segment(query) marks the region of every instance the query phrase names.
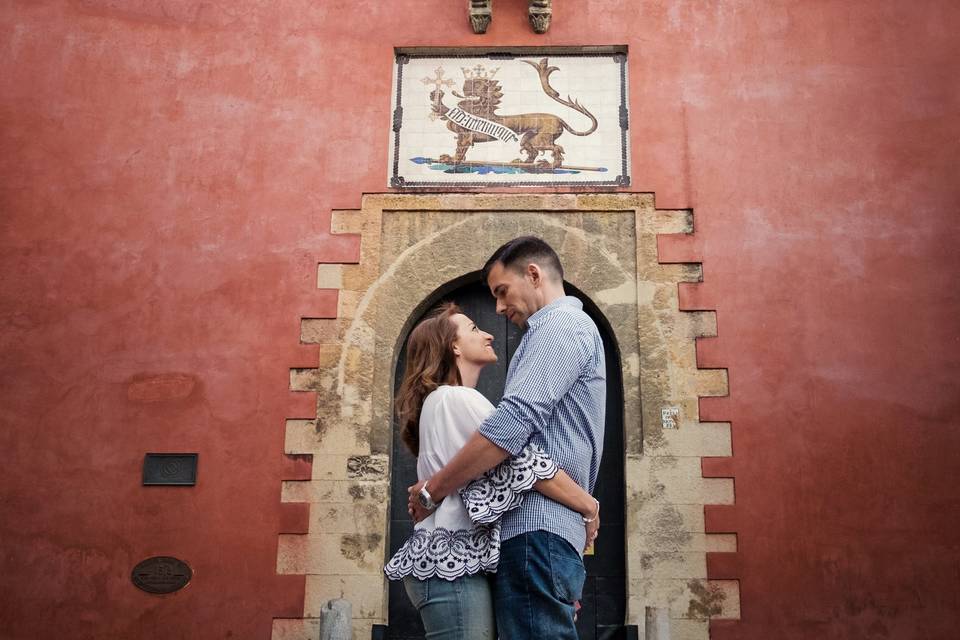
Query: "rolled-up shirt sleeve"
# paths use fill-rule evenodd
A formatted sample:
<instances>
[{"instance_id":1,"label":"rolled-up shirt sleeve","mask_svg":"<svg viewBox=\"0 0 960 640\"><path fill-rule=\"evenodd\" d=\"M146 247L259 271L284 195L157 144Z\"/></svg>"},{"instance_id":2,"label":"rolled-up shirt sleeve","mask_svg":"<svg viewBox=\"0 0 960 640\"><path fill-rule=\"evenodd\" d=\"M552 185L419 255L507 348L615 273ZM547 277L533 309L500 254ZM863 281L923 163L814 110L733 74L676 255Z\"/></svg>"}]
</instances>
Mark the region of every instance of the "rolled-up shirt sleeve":
<instances>
[{"instance_id":1,"label":"rolled-up shirt sleeve","mask_svg":"<svg viewBox=\"0 0 960 640\"><path fill-rule=\"evenodd\" d=\"M512 455L518 455L528 443L532 435L546 426L557 404L576 381L587 360L587 340L593 341L585 332L561 316L553 322L544 323L528 336L521 368L511 374L503 397L495 410L480 426L480 433L489 440Z\"/></svg>"}]
</instances>

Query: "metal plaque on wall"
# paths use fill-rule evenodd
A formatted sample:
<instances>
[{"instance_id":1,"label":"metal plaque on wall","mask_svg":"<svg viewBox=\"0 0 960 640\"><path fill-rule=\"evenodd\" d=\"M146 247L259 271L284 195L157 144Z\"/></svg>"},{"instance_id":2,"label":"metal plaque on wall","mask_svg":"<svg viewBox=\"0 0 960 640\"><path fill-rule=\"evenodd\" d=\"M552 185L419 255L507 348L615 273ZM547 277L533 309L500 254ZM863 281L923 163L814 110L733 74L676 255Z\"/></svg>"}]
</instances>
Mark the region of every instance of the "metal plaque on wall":
<instances>
[{"instance_id":1,"label":"metal plaque on wall","mask_svg":"<svg viewBox=\"0 0 960 640\"><path fill-rule=\"evenodd\" d=\"M389 185L395 187L612 186L630 186L628 119L627 47L523 47L515 48L467 49L412 48L396 50L393 86L393 113Z\"/></svg>"},{"instance_id":2,"label":"metal plaque on wall","mask_svg":"<svg viewBox=\"0 0 960 640\"><path fill-rule=\"evenodd\" d=\"M196 484L198 453L146 453L144 460L142 485L169 486L192 486Z\"/></svg>"},{"instance_id":3,"label":"metal plaque on wall","mask_svg":"<svg viewBox=\"0 0 960 640\"><path fill-rule=\"evenodd\" d=\"M154 594L165 594L172 593L181 589L189 583L192 577L192 569L184 562L174 557L162 556L157 556L146 559L135 566L131 575L131 579L134 585L146 592Z\"/></svg>"}]
</instances>

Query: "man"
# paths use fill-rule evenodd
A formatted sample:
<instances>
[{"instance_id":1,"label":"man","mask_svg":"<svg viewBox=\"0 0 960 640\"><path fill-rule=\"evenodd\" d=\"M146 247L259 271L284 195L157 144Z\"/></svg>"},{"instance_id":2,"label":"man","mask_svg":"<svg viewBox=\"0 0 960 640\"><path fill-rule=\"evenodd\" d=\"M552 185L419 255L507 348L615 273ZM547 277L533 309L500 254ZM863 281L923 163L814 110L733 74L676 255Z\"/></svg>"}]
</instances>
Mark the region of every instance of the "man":
<instances>
[{"instance_id":1,"label":"man","mask_svg":"<svg viewBox=\"0 0 960 640\"><path fill-rule=\"evenodd\" d=\"M517 238L500 247L484 265L483 276L496 301L496 311L526 331L513 357L501 402L457 455L433 477L410 488L410 510L419 521L428 513L426 509L532 442L547 452L576 482L591 493L596 482L602 450L606 389L604 350L598 330L577 299L564 294L562 265L555 251L541 239L529 236ZM509 640L540 639L575 640L574 602L580 599L585 576L581 551L586 546L585 517L533 491L527 495L521 507L507 513L502 520L500 564L493 584L499 636Z\"/></svg>"}]
</instances>

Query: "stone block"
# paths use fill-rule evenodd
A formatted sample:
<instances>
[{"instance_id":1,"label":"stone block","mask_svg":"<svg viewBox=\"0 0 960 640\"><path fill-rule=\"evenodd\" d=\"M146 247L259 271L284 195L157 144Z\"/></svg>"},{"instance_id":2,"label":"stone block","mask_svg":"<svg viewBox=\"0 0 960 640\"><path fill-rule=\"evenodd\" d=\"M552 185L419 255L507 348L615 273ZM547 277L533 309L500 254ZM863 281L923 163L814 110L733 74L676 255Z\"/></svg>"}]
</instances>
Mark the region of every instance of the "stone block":
<instances>
[{"instance_id":1,"label":"stone block","mask_svg":"<svg viewBox=\"0 0 960 640\"><path fill-rule=\"evenodd\" d=\"M730 423L722 422L697 422L690 420L682 421L677 429L661 429L650 433L644 444L644 454L648 456L689 456L718 457L731 455L732 447ZM681 415L689 415L690 409L682 408ZM696 418L694 412L691 417Z\"/></svg>"},{"instance_id":2,"label":"stone block","mask_svg":"<svg viewBox=\"0 0 960 640\"><path fill-rule=\"evenodd\" d=\"M735 553L738 549L737 534L727 533L725 534L704 534L705 544L704 550L709 553L713 552L724 553Z\"/></svg>"},{"instance_id":3,"label":"stone block","mask_svg":"<svg viewBox=\"0 0 960 640\"><path fill-rule=\"evenodd\" d=\"M337 264L328 264L320 263L317 269L317 288L322 289L341 289L343 286L343 265Z\"/></svg>"},{"instance_id":4,"label":"stone block","mask_svg":"<svg viewBox=\"0 0 960 640\"><path fill-rule=\"evenodd\" d=\"M672 628L675 620L684 619L697 620L705 622L712 618L740 618L739 585L734 581L709 581L702 577L690 579L655 579L633 578L628 579L628 609L633 616L635 612L642 612L646 606L669 606Z\"/></svg>"},{"instance_id":5,"label":"stone block","mask_svg":"<svg viewBox=\"0 0 960 640\"><path fill-rule=\"evenodd\" d=\"M317 381L318 373L318 369L303 368L298 369L290 369L289 376L290 376L289 387L291 391L315 391L318 385Z\"/></svg>"},{"instance_id":6,"label":"stone block","mask_svg":"<svg viewBox=\"0 0 960 640\"><path fill-rule=\"evenodd\" d=\"M648 212L645 218L645 230L650 234L692 234L694 230L694 215L691 209L656 209Z\"/></svg>"},{"instance_id":7,"label":"stone block","mask_svg":"<svg viewBox=\"0 0 960 640\"><path fill-rule=\"evenodd\" d=\"M726 369L697 369L695 376L695 380L694 391L697 396L724 396L728 394L728 373Z\"/></svg>"},{"instance_id":8,"label":"stone block","mask_svg":"<svg viewBox=\"0 0 960 640\"><path fill-rule=\"evenodd\" d=\"M677 524L664 526L630 533L630 555L639 557L645 554L654 553L669 553L692 552L703 554L709 552L736 552L736 534L706 534L701 531L684 531L683 521L678 519ZM599 535L603 535L603 526Z\"/></svg>"},{"instance_id":9,"label":"stone block","mask_svg":"<svg viewBox=\"0 0 960 640\"><path fill-rule=\"evenodd\" d=\"M385 509L389 503L390 493L389 483L358 480L334 481L322 480L295 482L283 482L281 490L281 498L283 502L302 502L330 504L373 503L383 505Z\"/></svg>"},{"instance_id":10,"label":"stone block","mask_svg":"<svg viewBox=\"0 0 960 640\"><path fill-rule=\"evenodd\" d=\"M642 458L635 464L636 474L627 479L628 499L640 501L660 501L675 504L732 504L734 499L733 481L729 479L702 478L700 469L701 463L699 457L679 457L663 456Z\"/></svg>"},{"instance_id":11,"label":"stone block","mask_svg":"<svg viewBox=\"0 0 960 640\"><path fill-rule=\"evenodd\" d=\"M715 311L694 311L683 313L689 320L691 327L691 335L696 338L698 344L700 339L709 339L717 336L717 319ZM697 351L698 358L697 363L702 368L723 368L722 366L714 365L708 362L701 362L699 358L699 351Z\"/></svg>"},{"instance_id":12,"label":"stone block","mask_svg":"<svg viewBox=\"0 0 960 640\"><path fill-rule=\"evenodd\" d=\"M319 635L319 626L320 622L319 618L305 618L301 619L293 618L274 618L271 633L271 640L316 640Z\"/></svg>"},{"instance_id":13,"label":"stone block","mask_svg":"<svg viewBox=\"0 0 960 640\"><path fill-rule=\"evenodd\" d=\"M702 505L692 504L672 504L653 500L641 503L635 502L628 499L627 508L627 516L628 534L631 541L631 549L636 545L641 545L642 537L651 532L658 532L666 538L677 537L682 533L690 535L703 534L704 530L704 511Z\"/></svg>"},{"instance_id":14,"label":"stone block","mask_svg":"<svg viewBox=\"0 0 960 640\"><path fill-rule=\"evenodd\" d=\"M338 319L301 318L301 326L300 341L304 343L313 344L334 344L340 342L342 335L342 321Z\"/></svg>"},{"instance_id":15,"label":"stone block","mask_svg":"<svg viewBox=\"0 0 960 640\"><path fill-rule=\"evenodd\" d=\"M671 636L670 640L709 640L709 622L705 620L677 619L671 619Z\"/></svg>"},{"instance_id":16,"label":"stone block","mask_svg":"<svg viewBox=\"0 0 960 640\"><path fill-rule=\"evenodd\" d=\"M374 575L381 576L385 557L384 536L379 533L353 534L342 533L330 534L323 533L303 535L279 535L277 573L282 574L312 574L330 576L365 575Z\"/></svg>"},{"instance_id":17,"label":"stone block","mask_svg":"<svg viewBox=\"0 0 960 640\"><path fill-rule=\"evenodd\" d=\"M638 561L631 563L631 576L640 579L686 579L696 577L706 577L706 567L705 554L701 551L668 551L656 549L638 550L631 549L631 554L639 554Z\"/></svg>"},{"instance_id":18,"label":"stone block","mask_svg":"<svg viewBox=\"0 0 960 640\"><path fill-rule=\"evenodd\" d=\"M309 453L317 455L370 455L369 443L358 433L357 429L337 419L336 424L330 425L331 419L325 417L312 420L286 420L284 451L288 453Z\"/></svg>"},{"instance_id":19,"label":"stone block","mask_svg":"<svg viewBox=\"0 0 960 640\"><path fill-rule=\"evenodd\" d=\"M380 530L383 525L382 520L384 512L384 505L380 502L368 500L359 500L351 503L337 503L331 502L317 503L310 505L309 532L314 534L325 533L334 533L357 534Z\"/></svg>"},{"instance_id":20,"label":"stone block","mask_svg":"<svg viewBox=\"0 0 960 640\"><path fill-rule=\"evenodd\" d=\"M331 213L331 224L330 229L332 234L340 234L361 233L363 229L364 216L362 212L357 210L333 210Z\"/></svg>"}]
</instances>

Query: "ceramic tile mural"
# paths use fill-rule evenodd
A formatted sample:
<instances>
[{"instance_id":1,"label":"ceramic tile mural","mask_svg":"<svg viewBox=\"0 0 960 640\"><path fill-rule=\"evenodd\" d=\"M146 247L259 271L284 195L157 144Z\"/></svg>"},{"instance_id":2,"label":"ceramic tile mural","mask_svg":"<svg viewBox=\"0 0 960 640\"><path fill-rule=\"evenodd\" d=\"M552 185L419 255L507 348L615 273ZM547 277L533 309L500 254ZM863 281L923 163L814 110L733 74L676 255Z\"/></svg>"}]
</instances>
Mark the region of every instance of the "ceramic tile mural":
<instances>
[{"instance_id":1,"label":"ceramic tile mural","mask_svg":"<svg viewBox=\"0 0 960 640\"><path fill-rule=\"evenodd\" d=\"M625 49L592 49L588 52L550 49L495 51L464 50L432 52L428 49L397 50L393 89L394 104L389 183L390 187L607 185L629 186L627 78Z\"/></svg>"}]
</instances>

